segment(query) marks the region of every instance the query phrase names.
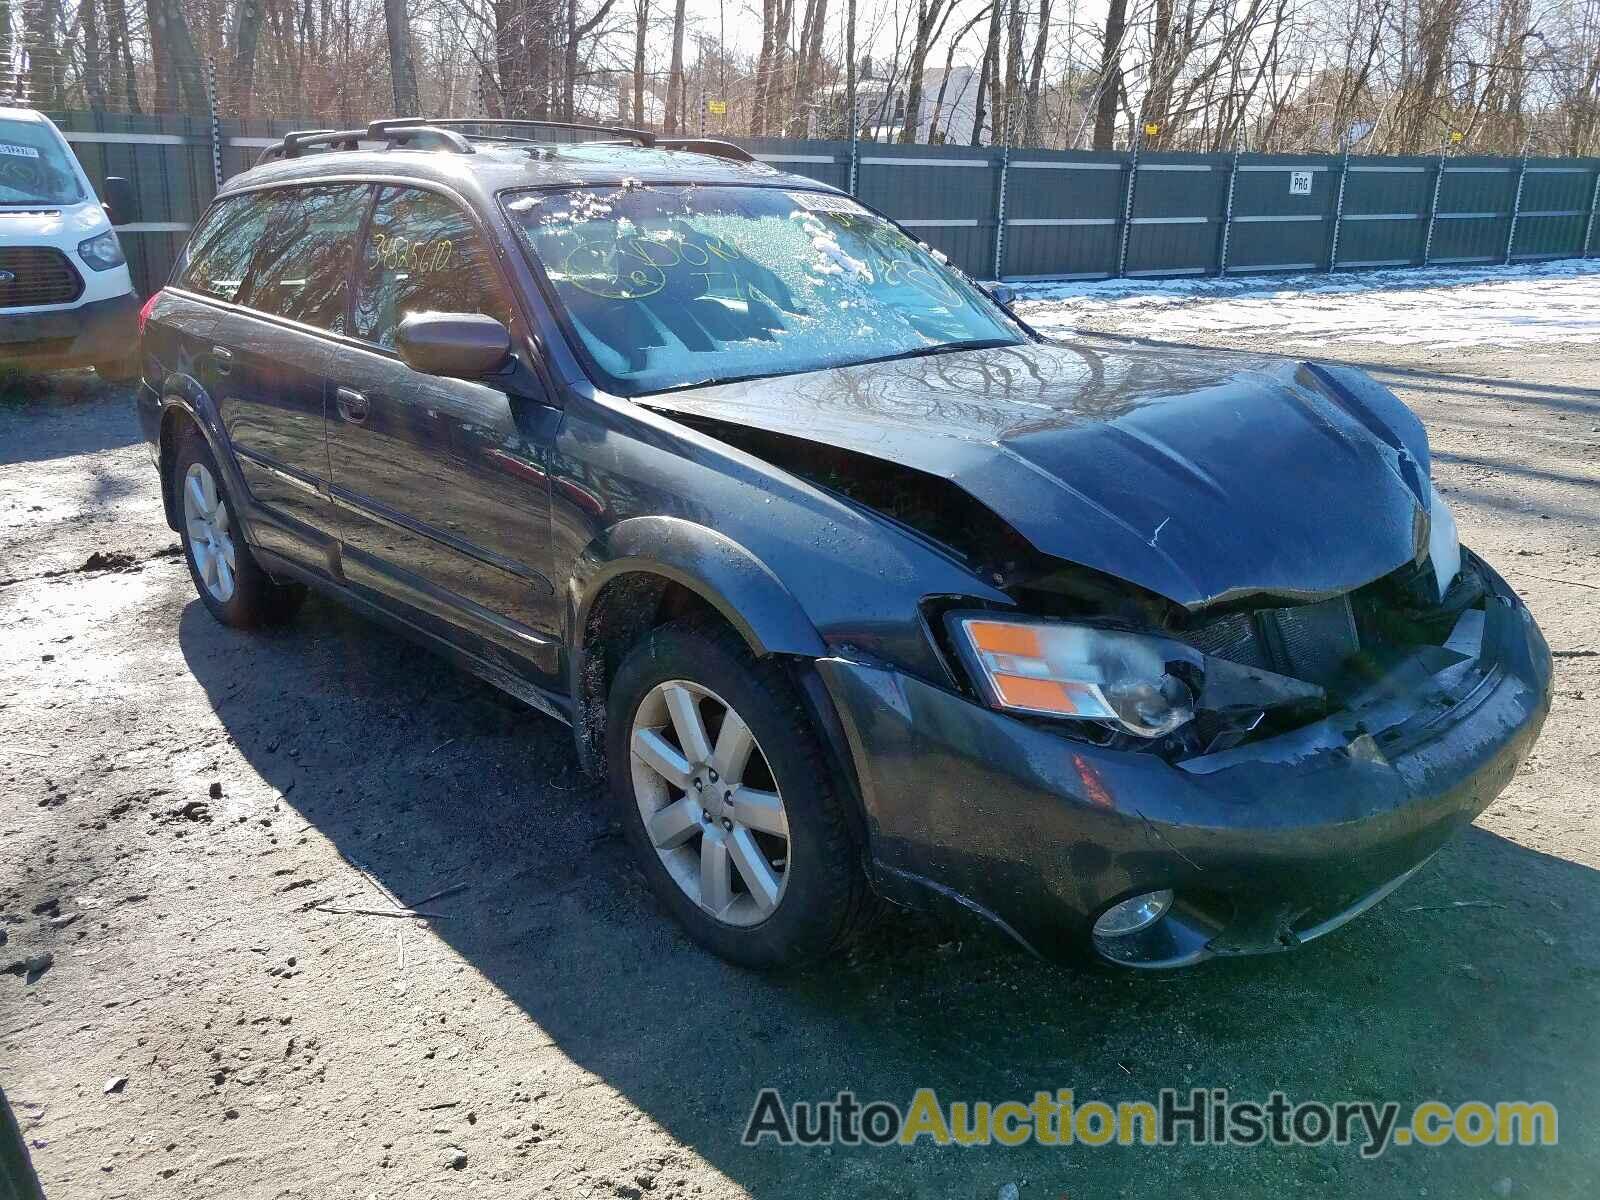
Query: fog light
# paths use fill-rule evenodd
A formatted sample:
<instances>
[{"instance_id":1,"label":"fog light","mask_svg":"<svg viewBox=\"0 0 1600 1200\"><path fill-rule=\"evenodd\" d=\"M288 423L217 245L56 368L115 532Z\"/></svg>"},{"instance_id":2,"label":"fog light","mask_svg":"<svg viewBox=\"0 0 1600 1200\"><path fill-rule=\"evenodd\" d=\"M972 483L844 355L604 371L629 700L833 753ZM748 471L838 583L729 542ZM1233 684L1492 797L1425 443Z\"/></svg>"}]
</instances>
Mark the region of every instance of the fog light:
<instances>
[{"instance_id":1,"label":"fog light","mask_svg":"<svg viewBox=\"0 0 1600 1200\"><path fill-rule=\"evenodd\" d=\"M1171 906L1173 899L1172 889L1163 889L1132 897L1109 908L1095 922L1093 932L1095 936L1106 938L1125 936L1145 929L1161 918Z\"/></svg>"}]
</instances>

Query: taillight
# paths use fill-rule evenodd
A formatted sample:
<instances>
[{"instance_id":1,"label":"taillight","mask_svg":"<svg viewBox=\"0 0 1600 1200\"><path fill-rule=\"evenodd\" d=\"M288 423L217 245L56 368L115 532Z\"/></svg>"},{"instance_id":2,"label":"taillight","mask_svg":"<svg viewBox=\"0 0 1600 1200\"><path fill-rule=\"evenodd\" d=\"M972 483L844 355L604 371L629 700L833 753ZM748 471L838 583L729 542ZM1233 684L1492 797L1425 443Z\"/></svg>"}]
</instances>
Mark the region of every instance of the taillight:
<instances>
[{"instance_id":1,"label":"taillight","mask_svg":"<svg viewBox=\"0 0 1600 1200\"><path fill-rule=\"evenodd\" d=\"M137 320L139 335L143 336L144 330L151 312L162 294L160 289L147 299L139 311Z\"/></svg>"}]
</instances>

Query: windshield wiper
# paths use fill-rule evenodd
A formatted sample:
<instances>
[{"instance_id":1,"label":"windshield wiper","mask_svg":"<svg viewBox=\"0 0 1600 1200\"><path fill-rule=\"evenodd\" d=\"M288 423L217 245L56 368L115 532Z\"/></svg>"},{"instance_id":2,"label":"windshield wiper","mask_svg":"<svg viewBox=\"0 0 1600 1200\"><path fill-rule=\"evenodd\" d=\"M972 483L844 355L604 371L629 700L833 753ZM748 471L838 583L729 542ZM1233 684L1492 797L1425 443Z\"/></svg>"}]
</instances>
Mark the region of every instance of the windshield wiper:
<instances>
[{"instance_id":1,"label":"windshield wiper","mask_svg":"<svg viewBox=\"0 0 1600 1200\"><path fill-rule=\"evenodd\" d=\"M919 347L881 357L862 360L860 364L891 362L946 353L1014 346L1021 343L1013 339L990 338L992 339L973 339Z\"/></svg>"}]
</instances>

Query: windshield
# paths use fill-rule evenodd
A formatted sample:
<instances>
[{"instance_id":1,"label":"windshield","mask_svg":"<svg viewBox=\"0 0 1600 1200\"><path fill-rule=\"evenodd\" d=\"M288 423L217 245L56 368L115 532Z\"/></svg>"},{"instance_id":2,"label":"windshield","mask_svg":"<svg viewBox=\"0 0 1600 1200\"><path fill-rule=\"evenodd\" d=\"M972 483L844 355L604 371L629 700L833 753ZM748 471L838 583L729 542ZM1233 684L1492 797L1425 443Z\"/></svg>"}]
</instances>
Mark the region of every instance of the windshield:
<instances>
[{"instance_id":1,"label":"windshield","mask_svg":"<svg viewBox=\"0 0 1600 1200\"><path fill-rule=\"evenodd\" d=\"M50 128L42 123L6 120L0 120L0 205L64 205L79 202L83 197L77 174L66 150Z\"/></svg>"},{"instance_id":2,"label":"windshield","mask_svg":"<svg viewBox=\"0 0 1600 1200\"><path fill-rule=\"evenodd\" d=\"M715 381L799 372L850 363L958 348L1014 344L1024 339L987 297L899 230L844 196L771 187L636 186L518 193L505 205L524 242L548 279L569 326L608 391L631 396Z\"/></svg>"}]
</instances>

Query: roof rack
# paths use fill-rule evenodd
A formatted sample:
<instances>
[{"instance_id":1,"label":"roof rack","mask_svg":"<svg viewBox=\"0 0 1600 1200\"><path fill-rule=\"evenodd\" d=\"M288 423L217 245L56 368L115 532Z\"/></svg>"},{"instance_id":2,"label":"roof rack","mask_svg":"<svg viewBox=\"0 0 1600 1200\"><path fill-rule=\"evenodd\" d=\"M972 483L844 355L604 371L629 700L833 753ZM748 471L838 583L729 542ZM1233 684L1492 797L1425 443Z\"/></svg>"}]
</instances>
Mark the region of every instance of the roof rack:
<instances>
[{"instance_id":1,"label":"roof rack","mask_svg":"<svg viewBox=\"0 0 1600 1200\"><path fill-rule=\"evenodd\" d=\"M392 147L445 150L456 153L474 153L472 140L495 140L493 135L455 132L457 127L485 125L567 130L610 134L624 141L644 147L706 154L738 162L754 162L753 156L735 144L717 139L691 138L658 138L650 132L627 127L526 119L481 117L477 118L390 118L372 121L364 129L294 131L284 136L280 142L265 149L256 164L297 157L306 149L321 146L331 150L358 150L362 140L381 141Z\"/></svg>"},{"instance_id":2,"label":"roof rack","mask_svg":"<svg viewBox=\"0 0 1600 1200\"><path fill-rule=\"evenodd\" d=\"M657 145L657 138L650 132L629 127L518 118L477 117L473 118L393 118L371 122L368 127L371 137L382 137L386 131L423 126L443 128L484 125L552 129L587 132L602 132L648 147ZM486 138L492 135L478 135Z\"/></svg>"},{"instance_id":3,"label":"roof rack","mask_svg":"<svg viewBox=\"0 0 1600 1200\"><path fill-rule=\"evenodd\" d=\"M755 157L747 151L733 143L724 140L686 137L682 138L658 139L655 144L657 148L704 154L723 158L738 162L755 162Z\"/></svg>"}]
</instances>

